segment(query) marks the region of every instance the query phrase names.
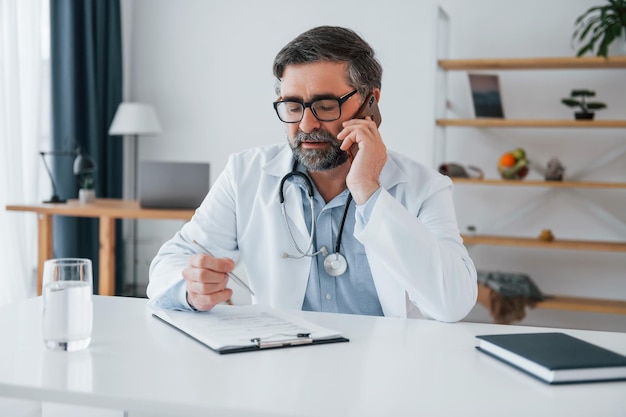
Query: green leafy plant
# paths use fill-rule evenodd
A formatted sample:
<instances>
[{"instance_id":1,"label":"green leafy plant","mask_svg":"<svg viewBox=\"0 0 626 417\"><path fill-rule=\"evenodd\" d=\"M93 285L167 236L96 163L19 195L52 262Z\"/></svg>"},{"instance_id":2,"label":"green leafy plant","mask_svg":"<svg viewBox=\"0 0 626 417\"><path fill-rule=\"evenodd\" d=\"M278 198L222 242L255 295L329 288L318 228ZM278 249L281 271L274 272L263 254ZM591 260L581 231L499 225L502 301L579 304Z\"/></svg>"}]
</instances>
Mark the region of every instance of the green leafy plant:
<instances>
[{"instance_id":1,"label":"green leafy plant","mask_svg":"<svg viewBox=\"0 0 626 417\"><path fill-rule=\"evenodd\" d=\"M576 28L572 37L574 41L580 42L581 45L577 52L577 56L581 56L589 52L594 53L598 56L607 57L609 45L617 39L626 35L626 0L608 0L608 5L592 7L580 16L575 21Z\"/></svg>"},{"instance_id":2,"label":"green leafy plant","mask_svg":"<svg viewBox=\"0 0 626 417\"><path fill-rule=\"evenodd\" d=\"M83 174L78 177L78 181L80 189L84 189L89 190L94 189L95 185L95 182L93 174Z\"/></svg>"},{"instance_id":3,"label":"green leafy plant","mask_svg":"<svg viewBox=\"0 0 626 417\"><path fill-rule=\"evenodd\" d=\"M606 108L606 104L601 102L593 102L587 101L587 98L594 97L596 93L594 91L583 89L577 90L572 90L570 98L565 98L560 101L569 107L579 107L582 114L587 115L592 115L594 110L598 110ZM583 118L592 118L590 117L580 117Z\"/></svg>"}]
</instances>

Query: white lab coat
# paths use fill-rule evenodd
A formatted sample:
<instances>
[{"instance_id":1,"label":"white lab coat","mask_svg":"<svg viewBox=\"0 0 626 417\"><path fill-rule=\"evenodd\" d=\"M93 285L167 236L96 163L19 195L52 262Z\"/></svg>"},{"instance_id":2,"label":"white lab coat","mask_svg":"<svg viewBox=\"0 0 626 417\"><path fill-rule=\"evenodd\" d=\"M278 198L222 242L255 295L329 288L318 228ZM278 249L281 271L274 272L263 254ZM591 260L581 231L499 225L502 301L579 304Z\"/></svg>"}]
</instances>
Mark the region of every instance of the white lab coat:
<instances>
[{"instance_id":1,"label":"white lab coat","mask_svg":"<svg viewBox=\"0 0 626 417\"><path fill-rule=\"evenodd\" d=\"M364 246L382 309L386 316L407 317L407 311L418 309L422 316L444 321L457 321L465 317L474 305L477 297L476 270L460 238L452 200L452 184L449 178L398 154L389 151L388 159L380 176L381 190L367 224L355 227L355 236ZM280 181L285 174L291 171L293 162L291 150L286 143L253 149L231 156L226 167L191 220L170 240L163 245L151 264L148 296L155 300L182 279L182 273L190 254L199 252L191 241L197 240L217 257L230 257L243 264L255 296L252 301L284 309L302 309L312 258L286 259L281 257L281 252L295 253L282 215L278 197ZM299 187L285 186L286 210L294 237L301 248L306 248L309 236L302 208L302 197Z\"/></svg>"}]
</instances>

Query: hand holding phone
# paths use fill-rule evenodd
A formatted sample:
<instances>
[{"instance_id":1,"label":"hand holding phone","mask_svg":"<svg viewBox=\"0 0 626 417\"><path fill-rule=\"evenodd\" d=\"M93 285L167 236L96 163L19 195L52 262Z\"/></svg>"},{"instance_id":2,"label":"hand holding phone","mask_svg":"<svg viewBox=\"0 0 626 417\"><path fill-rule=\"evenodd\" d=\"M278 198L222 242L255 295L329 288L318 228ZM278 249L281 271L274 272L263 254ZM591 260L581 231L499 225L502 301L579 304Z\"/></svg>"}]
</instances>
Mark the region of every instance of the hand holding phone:
<instances>
[{"instance_id":1,"label":"hand holding phone","mask_svg":"<svg viewBox=\"0 0 626 417\"><path fill-rule=\"evenodd\" d=\"M367 96L365 101L357 111L353 119L365 119L366 117L370 117L370 119L376 123L377 127L379 127L382 121L382 117L377 104L377 101L373 93L372 93ZM359 148L357 143L354 143L350 148L350 153L352 158L354 158Z\"/></svg>"}]
</instances>

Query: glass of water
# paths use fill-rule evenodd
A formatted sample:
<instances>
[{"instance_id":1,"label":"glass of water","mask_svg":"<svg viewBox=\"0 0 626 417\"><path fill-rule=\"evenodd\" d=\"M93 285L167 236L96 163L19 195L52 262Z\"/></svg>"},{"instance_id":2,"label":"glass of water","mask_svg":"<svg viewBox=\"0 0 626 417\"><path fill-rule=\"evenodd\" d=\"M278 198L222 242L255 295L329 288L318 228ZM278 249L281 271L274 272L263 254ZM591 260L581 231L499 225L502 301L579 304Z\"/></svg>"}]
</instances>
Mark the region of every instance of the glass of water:
<instances>
[{"instance_id":1,"label":"glass of water","mask_svg":"<svg viewBox=\"0 0 626 417\"><path fill-rule=\"evenodd\" d=\"M43 282L43 337L46 347L53 350L75 351L87 348L91 342L92 324L92 264L89 259L73 258L61 258L44 261Z\"/></svg>"}]
</instances>

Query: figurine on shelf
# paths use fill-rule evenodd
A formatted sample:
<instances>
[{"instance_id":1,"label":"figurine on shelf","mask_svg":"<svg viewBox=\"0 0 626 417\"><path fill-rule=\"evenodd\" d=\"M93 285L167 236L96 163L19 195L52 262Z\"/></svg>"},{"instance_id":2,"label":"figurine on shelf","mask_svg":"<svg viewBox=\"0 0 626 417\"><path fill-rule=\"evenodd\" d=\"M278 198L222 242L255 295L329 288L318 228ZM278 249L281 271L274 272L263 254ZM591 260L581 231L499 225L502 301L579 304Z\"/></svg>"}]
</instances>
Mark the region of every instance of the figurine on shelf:
<instances>
[{"instance_id":1,"label":"figurine on shelf","mask_svg":"<svg viewBox=\"0 0 626 417\"><path fill-rule=\"evenodd\" d=\"M554 157L547 163L547 168L545 172L545 179L548 181L562 181L565 168L562 164L558 158Z\"/></svg>"},{"instance_id":2,"label":"figurine on shelf","mask_svg":"<svg viewBox=\"0 0 626 417\"><path fill-rule=\"evenodd\" d=\"M539 240L549 242L553 241L555 238L551 230L549 229L543 229L540 234L538 238Z\"/></svg>"},{"instance_id":3,"label":"figurine on shelf","mask_svg":"<svg viewBox=\"0 0 626 417\"><path fill-rule=\"evenodd\" d=\"M478 271L478 302L489 310L490 315L495 323L502 324L507 324L524 319L526 314L525 307L534 307L537 301L542 301L545 297L528 275L519 273L488 272Z\"/></svg>"},{"instance_id":4,"label":"figurine on shelf","mask_svg":"<svg viewBox=\"0 0 626 417\"><path fill-rule=\"evenodd\" d=\"M465 178L482 179L484 175L483 171L479 168L475 166L468 165L466 169L462 164L454 163L444 163L439 166L439 172L444 175L448 176L452 178ZM474 172L470 175L469 171L473 171Z\"/></svg>"}]
</instances>

